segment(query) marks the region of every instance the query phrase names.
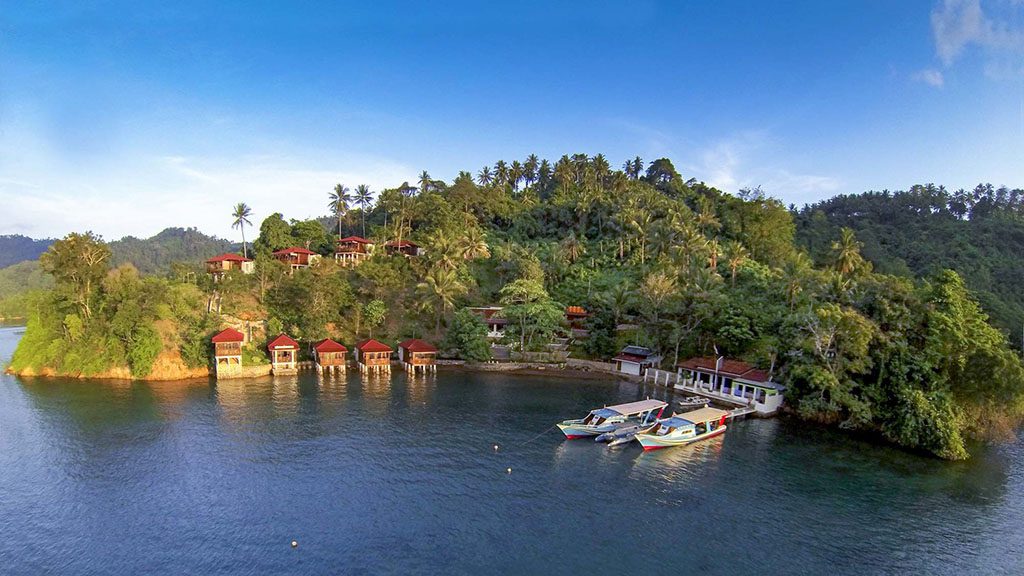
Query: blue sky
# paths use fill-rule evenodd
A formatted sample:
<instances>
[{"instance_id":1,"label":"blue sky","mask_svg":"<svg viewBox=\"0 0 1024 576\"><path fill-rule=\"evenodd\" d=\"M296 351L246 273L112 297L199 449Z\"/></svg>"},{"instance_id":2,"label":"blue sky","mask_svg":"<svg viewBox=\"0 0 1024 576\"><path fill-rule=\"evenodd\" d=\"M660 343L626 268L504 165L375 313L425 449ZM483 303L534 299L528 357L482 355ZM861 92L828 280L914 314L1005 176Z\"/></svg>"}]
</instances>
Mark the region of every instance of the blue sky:
<instances>
[{"instance_id":1,"label":"blue sky","mask_svg":"<svg viewBox=\"0 0 1024 576\"><path fill-rule=\"evenodd\" d=\"M1021 0L845 1L778 3L721 2L445 3L222 2L213 8L205 2L20 2L0 10L0 233L54 236L89 228L112 240L126 234L148 236L169 225L194 226L218 236L234 237L228 218L233 203L246 200L259 220L276 210L296 219L323 214L333 184L368 184L375 190L414 180L422 168L449 182L462 168L473 172L500 159L602 152L617 166L628 157L670 157L682 173L730 191L759 184L770 195L799 204L838 194L935 182L957 189L983 182L1024 188L1024 4Z\"/></svg>"}]
</instances>

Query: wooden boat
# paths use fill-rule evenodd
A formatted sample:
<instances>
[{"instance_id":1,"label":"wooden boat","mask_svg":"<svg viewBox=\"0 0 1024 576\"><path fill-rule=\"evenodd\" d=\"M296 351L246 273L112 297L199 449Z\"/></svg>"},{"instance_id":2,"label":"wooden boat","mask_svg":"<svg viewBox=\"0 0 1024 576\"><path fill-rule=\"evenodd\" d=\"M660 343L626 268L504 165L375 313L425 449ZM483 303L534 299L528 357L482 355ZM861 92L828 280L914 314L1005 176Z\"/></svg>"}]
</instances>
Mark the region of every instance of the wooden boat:
<instances>
[{"instance_id":1,"label":"wooden boat","mask_svg":"<svg viewBox=\"0 0 1024 576\"><path fill-rule=\"evenodd\" d=\"M574 439L593 436L597 436L631 426L636 426L649 421L651 417L660 418L663 410L668 405L665 401L647 399L640 401L606 407L593 410L584 418L564 421L557 425L567 439ZM656 410L658 415L653 416Z\"/></svg>"},{"instance_id":2,"label":"wooden boat","mask_svg":"<svg viewBox=\"0 0 1024 576\"><path fill-rule=\"evenodd\" d=\"M676 414L669 418L661 419L648 429L636 434L635 438L642 446L645 451L684 445L723 434L727 428L725 421L729 414L727 411L707 407L680 414Z\"/></svg>"},{"instance_id":3,"label":"wooden boat","mask_svg":"<svg viewBox=\"0 0 1024 576\"><path fill-rule=\"evenodd\" d=\"M682 407L686 408L697 407L705 407L709 404L709 400L700 396L687 396L677 402Z\"/></svg>"}]
</instances>

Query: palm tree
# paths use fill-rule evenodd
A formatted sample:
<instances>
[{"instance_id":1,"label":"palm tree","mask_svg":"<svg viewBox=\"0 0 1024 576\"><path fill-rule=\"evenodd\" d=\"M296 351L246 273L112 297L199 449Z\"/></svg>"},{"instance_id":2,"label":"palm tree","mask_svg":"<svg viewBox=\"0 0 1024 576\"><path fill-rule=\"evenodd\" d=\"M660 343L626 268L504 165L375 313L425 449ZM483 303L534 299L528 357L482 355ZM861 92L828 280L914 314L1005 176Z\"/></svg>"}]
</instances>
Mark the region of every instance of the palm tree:
<instances>
[{"instance_id":1,"label":"palm tree","mask_svg":"<svg viewBox=\"0 0 1024 576\"><path fill-rule=\"evenodd\" d=\"M232 228L238 228L241 230L243 246L243 256L247 258L247 251L244 230L245 225L251 225L249 218L252 214L251 209L244 202L240 202L235 207L232 216L234 219L232 224Z\"/></svg>"},{"instance_id":2,"label":"palm tree","mask_svg":"<svg viewBox=\"0 0 1024 576\"><path fill-rule=\"evenodd\" d=\"M698 204L699 209L697 217L697 222L702 231L706 234L710 231L716 231L721 228L721 224L716 215L711 201L704 197L699 197Z\"/></svg>"},{"instance_id":3,"label":"palm tree","mask_svg":"<svg viewBox=\"0 0 1024 576\"><path fill-rule=\"evenodd\" d=\"M328 206L335 215L338 221L338 233L340 238L341 234L342 217L348 212L350 202L352 201L352 197L349 193L349 189L343 185L339 183L329 195L329 202Z\"/></svg>"},{"instance_id":4,"label":"palm tree","mask_svg":"<svg viewBox=\"0 0 1024 576\"><path fill-rule=\"evenodd\" d=\"M360 206L362 219L362 236L365 237L366 233L365 227L366 219L366 212L373 201L372 194L368 185L364 184L356 186L354 200Z\"/></svg>"},{"instance_id":5,"label":"palm tree","mask_svg":"<svg viewBox=\"0 0 1024 576\"><path fill-rule=\"evenodd\" d=\"M860 254L862 243L856 240L854 231L849 228L842 228L839 240L832 244L832 248L836 270L843 276L847 276L859 267L863 260Z\"/></svg>"},{"instance_id":6,"label":"palm tree","mask_svg":"<svg viewBox=\"0 0 1024 576\"><path fill-rule=\"evenodd\" d=\"M586 251L586 247L580 240L572 230L569 234L561 243L560 246L561 251L565 254L570 263L575 263Z\"/></svg>"},{"instance_id":7,"label":"palm tree","mask_svg":"<svg viewBox=\"0 0 1024 576\"><path fill-rule=\"evenodd\" d=\"M503 187L509 184L509 168L507 164L504 160L499 160L495 166L495 178L494 180L497 186Z\"/></svg>"},{"instance_id":8,"label":"palm tree","mask_svg":"<svg viewBox=\"0 0 1024 576\"><path fill-rule=\"evenodd\" d=\"M493 176L490 166L485 166L478 172L477 179L480 186L485 187L489 186L493 180Z\"/></svg>"},{"instance_id":9,"label":"palm tree","mask_svg":"<svg viewBox=\"0 0 1024 576\"><path fill-rule=\"evenodd\" d=\"M460 283L454 270L441 268L433 268L426 276L423 281L417 285L417 289L427 298L434 300L434 307L436 314L435 336L440 336L441 319L448 310L453 308L455 299L466 292L466 287Z\"/></svg>"},{"instance_id":10,"label":"palm tree","mask_svg":"<svg viewBox=\"0 0 1024 576\"><path fill-rule=\"evenodd\" d=\"M426 170L423 170L421 173L419 182L420 186L420 192L425 193L429 191L432 185L432 181L430 176Z\"/></svg>"},{"instance_id":11,"label":"palm tree","mask_svg":"<svg viewBox=\"0 0 1024 576\"><path fill-rule=\"evenodd\" d=\"M539 157L535 154L530 154L525 162L523 166L524 170L524 179L527 187L537 180L537 171L539 167Z\"/></svg>"},{"instance_id":12,"label":"palm tree","mask_svg":"<svg viewBox=\"0 0 1024 576\"><path fill-rule=\"evenodd\" d=\"M656 272L648 275L641 286L640 291L650 305L653 312L653 323L658 325L660 309L671 295L676 291L677 284L675 278L661 272Z\"/></svg>"},{"instance_id":13,"label":"palm tree","mask_svg":"<svg viewBox=\"0 0 1024 576\"><path fill-rule=\"evenodd\" d=\"M740 242L732 241L725 246L725 256L731 272L731 282L734 286L738 267L742 265L748 257L748 253L745 247Z\"/></svg>"},{"instance_id":14,"label":"palm tree","mask_svg":"<svg viewBox=\"0 0 1024 576\"><path fill-rule=\"evenodd\" d=\"M471 260L479 258L487 258L491 255L489 247L486 241L486 237L483 231L477 226L472 226L467 228L465 233L461 239L461 249L463 258L467 260Z\"/></svg>"},{"instance_id":15,"label":"palm tree","mask_svg":"<svg viewBox=\"0 0 1024 576\"><path fill-rule=\"evenodd\" d=\"M524 169L520 161L514 160L511 165L509 171L509 175L514 193L518 191L519 182L523 177L524 173Z\"/></svg>"},{"instance_id":16,"label":"palm tree","mask_svg":"<svg viewBox=\"0 0 1024 576\"><path fill-rule=\"evenodd\" d=\"M458 265L458 260L461 250L454 240L442 230L439 230L431 236L429 254L437 267L443 270L454 270Z\"/></svg>"}]
</instances>

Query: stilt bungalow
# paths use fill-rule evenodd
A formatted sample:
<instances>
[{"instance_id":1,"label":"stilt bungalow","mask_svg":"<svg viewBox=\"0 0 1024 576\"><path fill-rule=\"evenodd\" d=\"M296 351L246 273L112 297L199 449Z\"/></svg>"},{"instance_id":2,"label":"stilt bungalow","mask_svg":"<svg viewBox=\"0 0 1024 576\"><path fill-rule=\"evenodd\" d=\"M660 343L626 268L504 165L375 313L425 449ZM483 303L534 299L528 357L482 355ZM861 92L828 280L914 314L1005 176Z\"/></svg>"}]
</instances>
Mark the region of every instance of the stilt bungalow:
<instances>
[{"instance_id":1,"label":"stilt bungalow","mask_svg":"<svg viewBox=\"0 0 1024 576\"><path fill-rule=\"evenodd\" d=\"M567 306L565 312L566 320L569 326L571 336L577 338L585 338L588 334L586 327L586 319L591 315L581 306Z\"/></svg>"},{"instance_id":2,"label":"stilt bungalow","mask_svg":"<svg viewBox=\"0 0 1024 576\"><path fill-rule=\"evenodd\" d=\"M243 333L228 327L211 338L214 345L215 365L215 375L217 379L237 377L242 374L242 348L245 338Z\"/></svg>"},{"instance_id":3,"label":"stilt bungalow","mask_svg":"<svg viewBox=\"0 0 1024 576\"><path fill-rule=\"evenodd\" d=\"M270 341L267 346L270 355L273 374L293 374L297 372L299 346L297 342L287 335L282 333Z\"/></svg>"},{"instance_id":4,"label":"stilt bungalow","mask_svg":"<svg viewBox=\"0 0 1024 576\"><path fill-rule=\"evenodd\" d=\"M400 254L409 257L414 257L422 255L424 251L419 245L407 240L399 241L390 241L385 243L385 249L388 255Z\"/></svg>"},{"instance_id":5,"label":"stilt bungalow","mask_svg":"<svg viewBox=\"0 0 1024 576\"><path fill-rule=\"evenodd\" d=\"M346 364L347 348L341 344L331 339L325 339L318 342L314 345L312 350L316 368L319 373L334 373L345 372L346 368Z\"/></svg>"},{"instance_id":6,"label":"stilt bungalow","mask_svg":"<svg viewBox=\"0 0 1024 576\"><path fill-rule=\"evenodd\" d=\"M206 272L212 276L215 281L219 281L226 275L235 271L245 274L251 274L254 270L254 261L237 254L228 254L226 253L209 259L205 261L206 267Z\"/></svg>"},{"instance_id":7,"label":"stilt bungalow","mask_svg":"<svg viewBox=\"0 0 1024 576\"><path fill-rule=\"evenodd\" d=\"M661 356L655 354L651 349L640 346L626 346L618 355L613 358L617 372L624 374L635 376L643 376L647 369L658 366L662 360Z\"/></svg>"},{"instance_id":8,"label":"stilt bungalow","mask_svg":"<svg viewBox=\"0 0 1024 576\"><path fill-rule=\"evenodd\" d=\"M289 266L292 271L299 269L307 268L315 263L320 257L320 255L305 248L297 247L290 247L273 252L273 257L278 260Z\"/></svg>"},{"instance_id":9,"label":"stilt bungalow","mask_svg":"<svg viewBox=\"0 0 1024 576\"><path fill-rule=\"evenodd\" d=\"M377 340L373 339L367 339L356 344L355 349L356 359L361 372L371 372L390 371L392 348Z\"/></svg>"},{"instance_id":10,"label":"stilt bungalow","mask_svg":"<svg viewBox=\"0 0 1024 576\"><path fill-rule=\"evenodd\" d=\"M507 319L498 317L503 308L499 306L488 306L486 307L472 307L468 309L479 317L483 323L487 326L487 337L490 339L499 339L504 337L507 324Z\"/></svg>"},{"instance_id":11,"label":"stilt bungalow","mask_svg":"<svg viewBox=\"0 0 1024 576\"><path fill-rule=\"evenodd\" d=\"M340 264L344 266L354 266L371 256L374 245L370 240L357 236L350 236L338 240L335 252L335 260Z\"/></svg>"},{"instance_id":12,"label":"stilt bungalow","mask_svg":"<svg viewBox=\"0 0 1024 576\"><path fill-rule=\"evenodd\" d=\"M409 339L399 343L399 359L405 370L412 373L423 372L431 372L436 371L436 356L439 350L432 345L420 339Z\"/></svg>"},{"instance_id":13,"label":"stilt bungalow","mask_svg":"<svg viewBox=\"0 0 1024 576\"><path fill-rule=\"evenodd\" d=\"M777 412L782 405L785 387L773 381L770 373L759 369L743 361L718 357L695 357L679 363L677 372L678 378L677 387L685 390L689 389L711 397L735 403L753 406L756 413L765 415Z\"/></svg>"}]
</instances>

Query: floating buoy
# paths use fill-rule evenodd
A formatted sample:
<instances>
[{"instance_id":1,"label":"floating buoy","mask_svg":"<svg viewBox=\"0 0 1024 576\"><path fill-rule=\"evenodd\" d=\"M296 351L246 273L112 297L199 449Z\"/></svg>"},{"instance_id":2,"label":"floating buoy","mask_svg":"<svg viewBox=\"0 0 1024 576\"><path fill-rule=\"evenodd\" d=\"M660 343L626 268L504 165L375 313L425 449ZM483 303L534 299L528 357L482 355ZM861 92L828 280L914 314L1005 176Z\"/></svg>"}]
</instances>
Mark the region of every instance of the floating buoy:
<instances>
[{"instance_id":1,"label":"floating buoy","mask_svg":"<svg viewBox=\"0 0 1024 576\"><path fill-rule=\"evenodd\" d=\"M291 547L293 548L297 548L298 544L298 542L293 540L291 543Z\"/></svg>"},{"instance_id":2,"label":"floating buoy","mask_svg":"<svg viewBox=\"0 0 1024 576\"><path fill-rule=\"evenodd\" d=\"M499 445L497 444L496 443L493 447L494 450L497 451L499 450Z\"/></svg>"},{"instance_id":3,"label":"floating buoy","mask_svg":"<svg viewBox=\"0 0 1024 576\"><path fill-rule=\"evenodd\" d=\"M508 468L507 469L507 474L511 474L512 472L512 468L510 467Z\"/></svg>"}]
</instances>

